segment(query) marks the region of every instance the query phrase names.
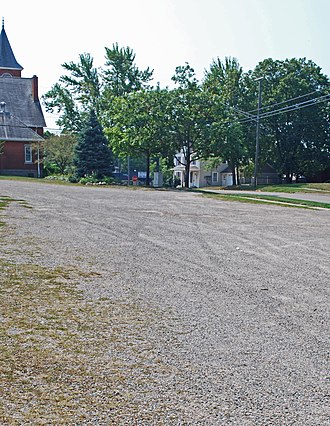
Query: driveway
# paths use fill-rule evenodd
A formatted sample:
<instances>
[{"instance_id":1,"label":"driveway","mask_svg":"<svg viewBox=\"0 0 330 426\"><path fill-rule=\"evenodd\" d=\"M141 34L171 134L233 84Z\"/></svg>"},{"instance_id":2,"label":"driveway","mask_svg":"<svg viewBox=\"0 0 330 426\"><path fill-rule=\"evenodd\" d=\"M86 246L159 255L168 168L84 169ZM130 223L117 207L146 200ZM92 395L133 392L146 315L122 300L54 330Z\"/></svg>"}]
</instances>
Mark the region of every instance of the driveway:
<instances>
[{"instance_id":1,"label":"driveway","mask_svg":"<svg viewBox=\"0 0 330 426\"><path fill-rule=\"evenodd\" d=\"M125 332L117 343L104 340L103 357L104 367L112 361L112 370L94 376L95 383L101 385L92 398L102 399L108 409L101 413L92 409L81 411L88 394L88 386L78 399L72 400L72 424L157 425L330 425L329 396L329 336L330 220L329 212L229 202L207 198L195 193L68 186L7 181L1 180L0 194L23 200L32 208L28 209L16 204L11 205L6 219L12 229L10 239L1 242L2 257L17 263L36 263L48 268L70 265L76 269L95 272L95 278L81 281L78 288L91 307L106 300L114 306L133 306L139 313L132 324L129 316L122 316L122 324L113 324L113 328L124 326ZM111 395L101 386L109 375L119 373L127 381L114 390L124 397L120 410L111 405ZM18 400L11 405L13 419L23 412L26 406ZM94 333L98 335L108 326L105 320ZM138 339L134 333L135 327L140 327Z\"/></svg>"}]
</instances>

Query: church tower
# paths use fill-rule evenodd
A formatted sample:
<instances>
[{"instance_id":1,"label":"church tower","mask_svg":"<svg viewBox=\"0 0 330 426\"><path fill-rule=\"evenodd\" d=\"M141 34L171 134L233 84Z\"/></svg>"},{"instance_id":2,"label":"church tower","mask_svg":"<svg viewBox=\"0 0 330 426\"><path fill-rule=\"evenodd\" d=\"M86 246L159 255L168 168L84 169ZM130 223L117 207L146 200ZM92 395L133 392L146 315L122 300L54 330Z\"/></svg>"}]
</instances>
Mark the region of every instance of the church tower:
<instances>
[{"instance_id":1,"label":"church tower","mask_svg":"<svg viewBox=\"0 0 330 426\"><path fill-rule=\"evenodd\" d=\"M3 148L0 154L0 174L6 175L27 176L41 177L42 173L41 154L40 146L43 140L43 130L46 125L38 95L38 79L36 75L31 78L27 78L20 76L23 68L17 61L14 55L4 28L4 22L2 19L2 29L0 35L0 141L4 142Z\"/></svg>"},{"instance_id":2,"label":"church tower","mask_svg":"<svg viewBox=\"0 0 330 426\"><path fill-rule=\"evenodd\" d=\"M0 77L3 76L21 77L21 72L23 68L16 60L11 47L7 36L4 27L4 18L2 21L2 29L0 35Z\"/></svg>"}]
</instances>

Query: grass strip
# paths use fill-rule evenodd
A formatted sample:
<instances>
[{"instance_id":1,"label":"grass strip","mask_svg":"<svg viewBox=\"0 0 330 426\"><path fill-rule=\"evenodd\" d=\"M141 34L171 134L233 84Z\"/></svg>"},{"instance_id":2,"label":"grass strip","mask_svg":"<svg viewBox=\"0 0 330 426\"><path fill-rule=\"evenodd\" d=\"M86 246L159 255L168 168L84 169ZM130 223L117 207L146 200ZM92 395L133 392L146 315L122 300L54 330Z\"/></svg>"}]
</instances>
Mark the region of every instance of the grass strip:
<instances>
[{"instance_id":1,"label":"grass strip","mask_svg":"<svg viewBox=\"0 0 330 426\"><path fill-rule=\"evenodd\" d=\"M314 192L312 193L319 192L323 193L326 192L330 192L330 183L299 183L297 184L287 184L273 185L269 184L267 185L258 185L256 189L257 191L276 192L293 193L300 192L307 193ZM228 189L235 190L255 190L255 187L248 185L243 185L239 186L233 187L228 187Z\"/></svg>"},{"instance_id":2,"label":"grass strip","mask_svg":"<svg viewBox=\"0 0 330 426\"><path fill-rule=\"evenodd\" d=\"M223 200L232 201L236 201L254 203L270 204L270 202L273 204L288 207L308 208L313 209L320 209L318 208L326 209L330 209L330 204L328 203L317 202L308 200L299 200L290 198L257 194L216 194L211 192L203 191L202 193L208 196L219 198Z\"/></svg>"},{"instance_id":3,"label":"grass strip","mask_svg":"<svg viewBox=\"0 0 330 426\"><path fill-rule=\"evenodd\" d=\"M258 194L254 195L248 195L248 194L243 197L247 198L251 198L255 199L256 198L261 200L274 201L277 203L287 203L302 206L313 207L329 209L330 208L330 204L328 203L319 202L307 200L299 200L285 197L281 197L275 196Z\"/></svg>"}]
</instances>

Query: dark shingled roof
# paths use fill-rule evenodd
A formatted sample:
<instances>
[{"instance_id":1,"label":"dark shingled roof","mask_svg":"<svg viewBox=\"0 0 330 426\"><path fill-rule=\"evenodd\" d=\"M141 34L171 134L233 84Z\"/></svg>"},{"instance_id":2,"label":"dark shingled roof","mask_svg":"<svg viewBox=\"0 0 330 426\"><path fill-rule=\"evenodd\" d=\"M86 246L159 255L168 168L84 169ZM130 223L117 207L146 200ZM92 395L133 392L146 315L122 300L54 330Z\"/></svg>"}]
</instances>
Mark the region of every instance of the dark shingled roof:
<instances>
[{"instance_id":1,"label":"dark shingled roof","mask_svg":"<svg viewBox=\"0 0 330 426\"><path fill-rule=\"evenodd\" d=\"M4 23L2 23L2 30L0 36L0 68L16 69L20 70L24 69L23 68L16 60L11 47L4 28Z\"/></svg>"},{"instance_id":2,"label":"dark shingled roof","mask_svg":"<svg viewBox=\"0 0 330 426\"><path fill-rule=\"evenodd\" d=\"M28 127L18 119L11 114L7 112L0 111L0 140L11 141L18 141L22 140L28 142L36 142L41 141L44 139Z\"/></svg>"},{"instance_id":3,"label":"dark shingled roof","mask_svg":"<svg viewBox=\"0 0 330 426\"><path fill-rule=\"evenodd\" d=\"M6 111L18 118L28 127L46 127L46 125L39 100L35 101L33 97L33 78L0 77L0 102L6 102Z\"/></svg>"}]
</instances>

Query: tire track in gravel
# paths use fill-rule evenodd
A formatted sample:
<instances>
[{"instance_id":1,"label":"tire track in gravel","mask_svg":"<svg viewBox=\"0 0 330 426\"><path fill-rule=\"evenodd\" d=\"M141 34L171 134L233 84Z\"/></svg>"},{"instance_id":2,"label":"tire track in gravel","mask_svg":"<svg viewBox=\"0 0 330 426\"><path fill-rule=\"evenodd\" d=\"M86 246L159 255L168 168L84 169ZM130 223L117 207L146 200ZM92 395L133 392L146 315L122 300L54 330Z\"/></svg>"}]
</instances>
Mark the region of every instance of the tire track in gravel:
<instances>
[{"instance_id":1,"label":"tire track in gravel","mask_svg":"<svg viewBox=\"0 0 330 426\"><path fill-rule=\"evenodd\" d=\"M329 269L329 216L327 212L301 211L276 207L221 202L186 193L170 193L82 188L72 190L55 188L49 204L50 213L42 212L37 217L42 223L32 225L32 232L40 231L54 245L45 249L45 255L54 262L75 261L75 250L82 251L81 265L90 262L103 276L81 286L85 294L91 297L125 298L145 309L154 309L158 314L148 322L143 337L149 345L150 356L157 354L168 369L164 376L157 368L151 374L154 381L146 387L130 388L143 411L150 414L154 406L167 399L167 421L158 424L253 425L287 425L291 424L318 425L328 423L326 368L328 363L327 343ZM26 185L23 189L9 187L19 196L25 190L30 204L46 206L48 194L40 187L32 194ZM134 419L124 418L121 424L140 424L138 415ZM62 247L65 255L55 252Z\"/></svg>"}]
</instances>

